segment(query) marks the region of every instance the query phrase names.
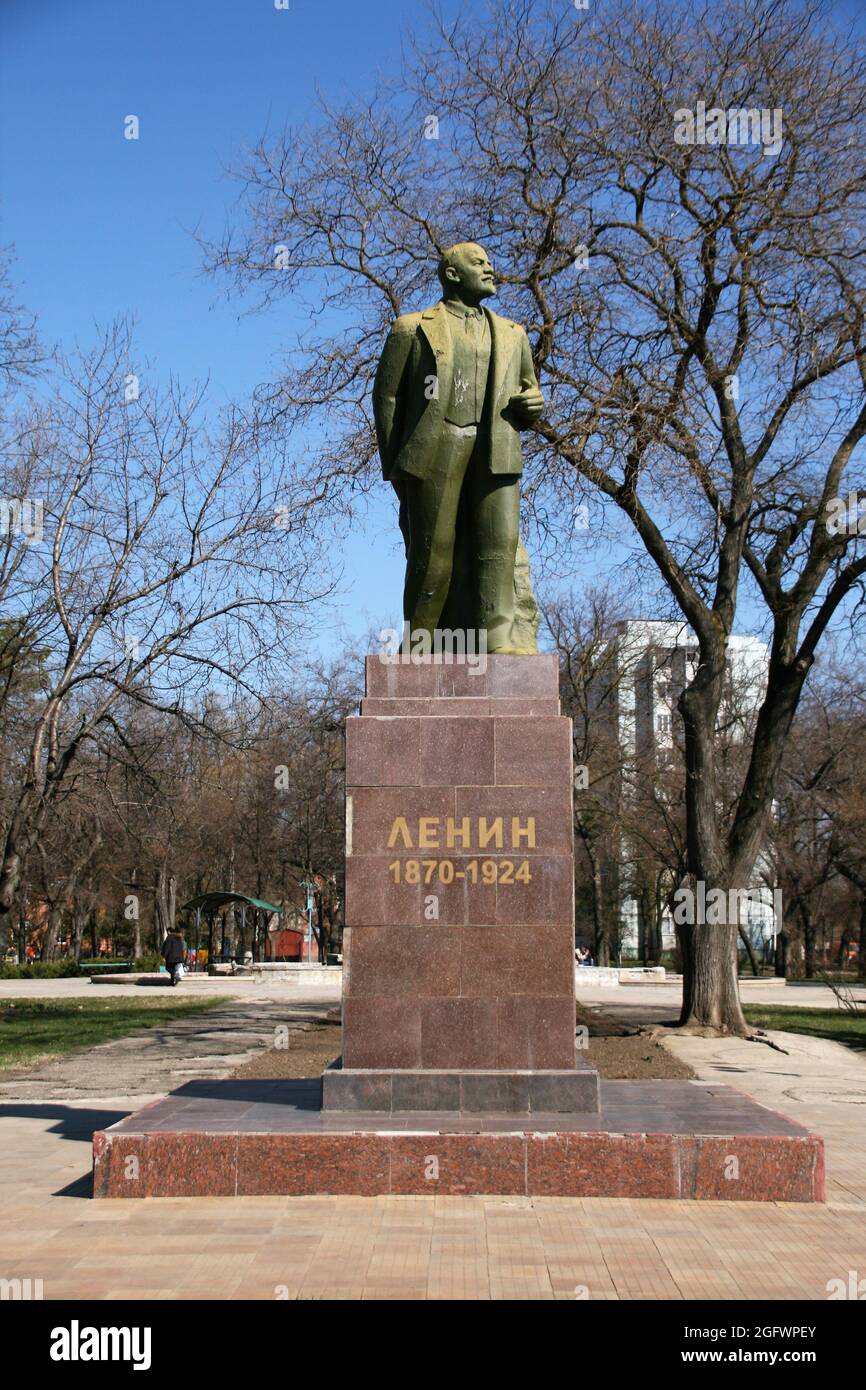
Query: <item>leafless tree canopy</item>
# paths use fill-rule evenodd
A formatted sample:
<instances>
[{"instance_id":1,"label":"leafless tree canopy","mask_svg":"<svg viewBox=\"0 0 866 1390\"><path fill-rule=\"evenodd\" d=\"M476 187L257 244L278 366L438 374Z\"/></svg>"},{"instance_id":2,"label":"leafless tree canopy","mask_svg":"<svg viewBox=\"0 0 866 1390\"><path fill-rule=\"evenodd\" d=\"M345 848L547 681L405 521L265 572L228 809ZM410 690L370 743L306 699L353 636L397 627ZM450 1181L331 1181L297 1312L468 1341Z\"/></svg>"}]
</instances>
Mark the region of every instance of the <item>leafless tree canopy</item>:
<instances>
[{"instance_id":1,"label":"leafless tree canopy","mask_svg":"<svg viewBox=\"0 0 866 1390\"><path fill-rule=\"evenodd\" d=\"M14 256L11 248L0 248L0 400L16 386L34 375L45 359L45 353L37 334L35 318L20 302L14 283Z\"/></svg>"},{"instance_id":2,"label":"leafless tree canopy","mask_svg":"<svg viewBox=\"0 0 866 1390\"><path fill-rule=\"evenodd\" d=\"M67 796L83 755L97 759L110 745L128 752L126 724L132 707L207 727L209 700L254 707L279 677L281 684L301 639L305 609L328 589L320 556L313 567L308 492L274 447L265 449L249 413L206 414L202 390L154 386L146 365L138 363L128 328L119 323L103 335L92 351L47 361L37 384L10 397L8 414L0 428L3 528L0 538L0 711L10 743L4 748L3 841L0 865L0 921L5 929L27 859L43 842L57 801Z\"/></svg>"}]
</instances>

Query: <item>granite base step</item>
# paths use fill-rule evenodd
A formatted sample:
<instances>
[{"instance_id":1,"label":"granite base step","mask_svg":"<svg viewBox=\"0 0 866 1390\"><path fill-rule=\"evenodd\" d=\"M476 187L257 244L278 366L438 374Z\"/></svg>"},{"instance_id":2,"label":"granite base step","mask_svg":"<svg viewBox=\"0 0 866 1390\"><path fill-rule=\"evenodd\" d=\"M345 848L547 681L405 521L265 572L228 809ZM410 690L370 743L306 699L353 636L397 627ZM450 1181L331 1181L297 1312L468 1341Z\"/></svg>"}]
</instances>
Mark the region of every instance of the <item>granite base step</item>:
<instances>
[{"instance_id":1,"label":"granite base step","mask_svg":"<svg viewBox=\"0 0 866 1390\"><path fill-rule=\"evenodd\" d=\"M601 1109L597 1114L466 1114L443 1112L324 1112L319 1081L195 1081L93 1136L93 1193L96 1198L198 1197L260 1195L494 1195L808 1202L825 1201L823 1138L730 1087L704 1083L601 1081Z\"/></svg>"},{"instance_id":2,"label":"granite base step","mask_svg":"<svg viewBox=\"0 0 866 1390\"><path fill-rule=\"evenodd\" d=\"M554 1114L597 1113L599 1109L599 1074L582 1060L571 1070L438 1070L330 1068L322 1074L322 1108L324 1112L386 1113L417 1112L447 1112L461 1114L505 1113L525 1116L535 1113Z\"/></svg>"}]
</instances>

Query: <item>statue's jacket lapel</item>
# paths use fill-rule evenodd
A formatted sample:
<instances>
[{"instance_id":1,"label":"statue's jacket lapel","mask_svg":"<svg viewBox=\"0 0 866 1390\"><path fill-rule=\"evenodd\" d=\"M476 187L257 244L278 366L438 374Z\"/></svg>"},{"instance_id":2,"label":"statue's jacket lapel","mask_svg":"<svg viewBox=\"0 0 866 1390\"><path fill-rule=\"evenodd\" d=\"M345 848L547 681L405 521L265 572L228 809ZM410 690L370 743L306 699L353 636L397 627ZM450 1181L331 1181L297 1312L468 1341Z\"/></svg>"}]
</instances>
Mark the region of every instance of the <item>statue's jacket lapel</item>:
<instances>
[{"instance_id":1,"label":"statue's jacket lapel","mask_svg":"<svg viewBox=\"0 0 866 1390\"><path fill-rule=\"evenodd\" d=\"M491 333L491 358L490 379L488 383L488 409L494 419L507 404L508 398L501 400L509 362L515 346L510 329L510 325L497 315L485 310Z\"/></svg>"},{"instance_id":2,"label":"statue's jacket lapel","mask_svg":"<svg viewBox=\"0 0 866 1390\"><path fill-rule=\"evenodd\" d=\"M489 434L488 451L489 468L495 474L519 474L522 470L522 456L519 429L509 414L508 407L511 397L522 389L520 369L522 331L517 325L485 309L490 327L492 343L490 376L485 417Z\"/></svg>"},{"instance_id":3,"label":"statue's jacket lapel","mask_svg":"<svg viewBox=\"0 0 866 1390\"><path fill-rule=\"evenodd\" d=\"M442 302L421 314L420 328L434 354L437 388L433 403L438 404L440 411L444 411L445 403L449 401L452 386L453 368L453 352L448 312Z\"/></svg>"},{"instance_id":4,"label":"statue's jacket lapel","mask_svg":"<svg viewBox=\"0 0 866 1390\"><path fill-rule=\"evenodd\" d=\"M415 350L412 355L412 404L403 419L403 442L394 464L394 469L422 477L431 470L440 442L445 410L451 394L453 374L453 355L448 312L441 303L419 314ZM510 396L520 389L520 335L514 324L485 309L491 335L491 360L482 444L494 473L520 474L522 466L519 432L506 413Z\"/></svg>"}]
</instances>

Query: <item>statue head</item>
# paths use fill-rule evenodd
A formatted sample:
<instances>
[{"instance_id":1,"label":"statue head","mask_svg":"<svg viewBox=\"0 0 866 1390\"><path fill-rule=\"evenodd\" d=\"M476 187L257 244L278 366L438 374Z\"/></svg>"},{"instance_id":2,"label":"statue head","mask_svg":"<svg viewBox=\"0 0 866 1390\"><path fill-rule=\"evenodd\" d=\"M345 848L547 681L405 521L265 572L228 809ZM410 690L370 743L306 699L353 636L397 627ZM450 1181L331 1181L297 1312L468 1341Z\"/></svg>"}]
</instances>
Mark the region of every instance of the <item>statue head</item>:
<instances>
[{"instance_id":1,"label":"statue head","mask_svg":"<svg viewBox=\"0 0 866 1390\"><path fill-rule=\"evenodd\" d=\"M495 279L489 259L483 248L473 242L463 242L455 245L446 250L440 259L437 272L445 298L457 299L468 305L477 306L481 300L495 294Z\"/></svg>"}]
</instances>

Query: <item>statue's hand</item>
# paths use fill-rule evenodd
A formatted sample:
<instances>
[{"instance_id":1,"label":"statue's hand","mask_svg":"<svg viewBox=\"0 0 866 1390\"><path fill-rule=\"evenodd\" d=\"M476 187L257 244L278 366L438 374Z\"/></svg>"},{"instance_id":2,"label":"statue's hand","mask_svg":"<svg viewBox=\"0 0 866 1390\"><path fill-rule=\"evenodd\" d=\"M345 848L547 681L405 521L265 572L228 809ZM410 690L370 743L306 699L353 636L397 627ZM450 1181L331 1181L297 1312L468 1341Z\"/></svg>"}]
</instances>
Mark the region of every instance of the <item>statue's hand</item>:
<instances>
[{"instance_id":1,"label":"statue's hand","mask_svg":"<svg viewBox=\"0 0 866 1390\"><path fill-rule=\"evenodd\" d=\"M509 406L526 424L531 424L542 414L544 407L544 399L540 390L536 388L529 388L510 397Z\"/></svg>"}]
</instances>

